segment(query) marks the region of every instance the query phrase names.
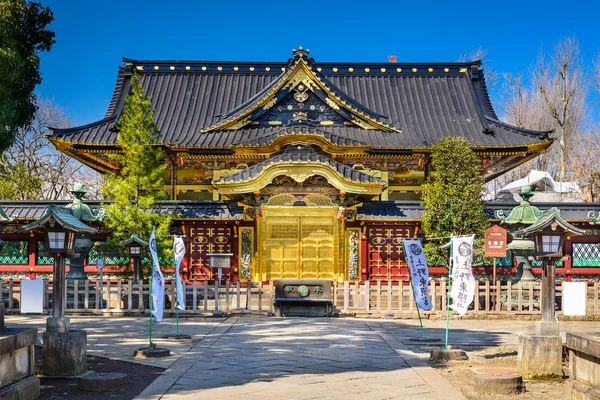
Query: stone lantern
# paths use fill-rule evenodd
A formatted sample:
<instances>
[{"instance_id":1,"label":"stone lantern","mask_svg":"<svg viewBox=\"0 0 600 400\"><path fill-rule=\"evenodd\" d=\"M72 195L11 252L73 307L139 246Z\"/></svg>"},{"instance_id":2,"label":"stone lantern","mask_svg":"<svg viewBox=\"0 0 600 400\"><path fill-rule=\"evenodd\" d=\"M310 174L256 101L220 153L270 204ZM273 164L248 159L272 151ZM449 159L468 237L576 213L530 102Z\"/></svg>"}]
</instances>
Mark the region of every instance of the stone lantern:
<instances>
[{"instance_id":1,"label":"stone lantern","mask_svg":"<svg viewBox=\"0 0 600 400\"><path fill-rule=\"evenodd\" d=\"M535 243L531 240L527 238L518 236L515 232L533 224L538 221L542 213L538 208L530 204L530 199L533 195L532 190L530 186L525 186L521 188L520 194L522 201L519 205L513 208L506 218L502 211L497 211L496 216L501 220L501 224L510 225L510 230L513 237L512 241L508 246L517 261L517 274L515 277L514 284L520 281L527 282L531 282L536 280L531 271L532 267L529 258L535 253Z\"/></svg>"},{"instance_id":2,"label":"stone lantern","mask_svg":"<svg viewBox=\"0 0 600 400\"><path fill-rule=\"evenodd\" d=\"M54 257L53 282L53 301L52 314L47 320L46 331L43 335L43 370L46 375L53 376L77 376L87 371L87 358L86 354L87 336L85 331L70 329L69 319L64 317L65 309L65 257L77 257L76 251L76 238L77 234L94 233L98 230L89 226L77 219L71 210L52 204L46 210L40 219L27 225L23 226L23 230L43 232L47 251L44 255Z\"/></svg>"},{"instance_id":3,"label":"stone lantern","mask_svg":"<svg viewBox=\"0 0 600 400\"><path fill-rule=\"evenodd\" d=\"M536 321L536 331L534 335L524 334L519 336L518 370L523 379L560 377L562 372L562 340L560 336L559 324L555 319L555 263L563 259L563 249L564 241L575 235L583 235L585 231L570 224L561 217L558 209L553 207L542 214L535 223L514 233L518 236L532 237L535 251L535 259L543 261L542 298L541 308L542 314L542 321Z\"/></svg>"},{"instance_id":4,"label":"stone lantern","mask_svg":"<svg viewBox=\"0 0 600 400\"><path fill-rule=\"evenodd\" d=\"M148 242L143 240L136 234L132 234L131 237L126 240L121 242L120 245L128 248L131 263L133 264L133 283L138 285L140 273L140 260L142 253L143 247L148 247Z\"/></svg>"}]
</instances>

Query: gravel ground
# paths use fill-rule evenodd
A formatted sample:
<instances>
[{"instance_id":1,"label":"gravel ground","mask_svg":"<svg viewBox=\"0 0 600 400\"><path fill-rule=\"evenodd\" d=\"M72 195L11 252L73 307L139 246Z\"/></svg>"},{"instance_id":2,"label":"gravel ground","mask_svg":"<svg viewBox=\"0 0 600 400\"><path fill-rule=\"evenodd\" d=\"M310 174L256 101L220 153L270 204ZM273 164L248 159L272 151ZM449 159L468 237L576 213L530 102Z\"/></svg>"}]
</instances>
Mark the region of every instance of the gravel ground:
<instances>
[{"instance_id":1,"label":"gravel ground","mask_svg":"<svg viewBox=\"0 0 600 400\"><path fill-rule=\"evenodd\" d=\"M40 400L60 400L64 399L73 400L102 400L106 399L115 400L130 400L136 397L140 393L156 379L160 376L164 369L145 365L114 360L100 357L96 357L88 354L88 369L97 372L119 372L127 374L129 383L125 390L116 392L107 392L97 393L80 391L78 388L78 380L74 379L56 379L40 378L40 383L41 389ZM37 346L35 350L36 364L36 372L39 372L42 362L42 349Z\"/></svg>"},{"instance_id":2,"label":"gravel ground","mask_svg":"<svg viewBox=\"0 0 600 400\"><path fill-rule=\"evenodd\" d=\"M436 361L428 360L428 364L456 388L462 391L463 395L470 400L490 399L495 400L513 399L524 400L555 400L563 398L563 380L545 381L525 381L526 391L518 395L513 396L499 395L481 395L474 391L473 380L479 368L514 368L516 374L518 346L512 346L461 346L460 349L465 350L470 358L466 361L455 361L443 363ZM429 359L430 350L439 349L439 346L410 346L412 351L425 359ZM567 373L566 369L562 370Z\"/></svg>"}]
</instances>

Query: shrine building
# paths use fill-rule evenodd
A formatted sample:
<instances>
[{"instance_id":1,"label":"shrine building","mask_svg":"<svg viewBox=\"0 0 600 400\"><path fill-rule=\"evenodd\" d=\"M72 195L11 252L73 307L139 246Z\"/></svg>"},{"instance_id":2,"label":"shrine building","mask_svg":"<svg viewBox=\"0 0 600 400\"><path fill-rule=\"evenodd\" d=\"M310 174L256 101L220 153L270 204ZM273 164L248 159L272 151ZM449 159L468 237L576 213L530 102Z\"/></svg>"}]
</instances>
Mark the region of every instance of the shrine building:
<instances>
[{"instance_id":1,"label":"shrine building","mask_svg":"<svg viewBox=\"0 0 600 400\"><path fill-rule=\"evenodd\" d=\"M490 101L481 62L409 63L319 62L309 56L309 50L299 49L285 62L165 61L124 59L118 71L115 88L104 118L91 124L65 129L54 129L50 140L59 150L103 174L119 168L109 155L118 151L119 119L129 90L132 74L139 73L146 95L150 96L160 134L156 145L163 149L165 165L164 188L172 200L161 203L161 211L176 215L174 225L186 236L187 250L183 274L190 280L212 279L215 272L208 267L207 253L233 253L233 267L226 277L232 280L270 281L282 278L348 280L394 280L407 278L401 243L401 237L423 237L418 224L422 213L420 187L432 173L430 147L449 135L466 137L485 169L486 182L537 156L552 144L551 132L536 132L500 122Z\"/></svg>"}]
</instances>

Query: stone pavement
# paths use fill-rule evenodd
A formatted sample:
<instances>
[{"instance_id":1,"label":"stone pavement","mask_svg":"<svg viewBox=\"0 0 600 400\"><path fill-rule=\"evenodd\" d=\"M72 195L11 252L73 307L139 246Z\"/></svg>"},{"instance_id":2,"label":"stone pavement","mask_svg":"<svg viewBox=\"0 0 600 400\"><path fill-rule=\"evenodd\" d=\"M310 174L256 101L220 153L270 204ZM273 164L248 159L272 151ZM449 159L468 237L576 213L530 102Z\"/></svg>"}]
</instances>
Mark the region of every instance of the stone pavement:
<instances>
[{"instance_id":1,"label":"stone pavement","mask_svg":"<svg viewBox=\"0 0 600 400\"><path fill-rule=\"evenodd\" d=\"M180 322L181 333L192 335L192 340L177 341L161 339L162 335L175 332L174 319L169 318L153 326L157 344L171 349L173 355L167 359L149 360L131 360L131 354L136 348L147 344L148 319L141 317L73 317L70 322L74 328L88 330L88 350L91 354L164 367L168 369L140 395L138 399L279 399L283 397L293 399L439 399L449 400L465 398L424 361L425 354L414 354L408 347L416 343L409 339L420 335L419 320L343 319L318 319L251 317L222 319L210 318L191 318ZM534 331L534 322L501 320L457 320L450 322L449 342L454 345L484 345L517 344L518 333ZM45 317L32 316L7 316L7 324L44 328ZM561 322L561 331L600 331L600 322ZM445 321L424 320L426 335L444 339Z\"/></svg>"},{"instance_id":2,"label":"stone pavement","mask_svg":"<svg viewBox=\"0 0 600 400\"><path fill-rule=\"evenodd\" d=\"M376 332L362 321L349 319L318 319L232 318L224 323L182 357L140 395L139 399L282 399L434 399L465 399L462 395L424 362L412 353L400 342L384 332Z\"/></svg>"},{"instance_id":3,"label":"stone pavement","mask_svg":"<svg viewBox=\"0 0 600 400\"><path fill-rule=\"evenodd\" d=\"M94 355L120 360L167 368L225 320L224 318L206 318L180 319L180 333L190 335L192 340L174 340L162 339L163 335L176 333L175 318L164 319L161 323L153 323L153 341L160 347L166 347L172 352L170 357L155 359L133 359L133 352L141 347L148 346L149 328L149 317L102 317L92 316L90 317L71 317L71 329L85 329L87 333L88 353ZM38 328L40 340L45 329L46 316L37 316L16 315L7 317L7 324L34 328Z\"/></svg>"}]
</instances>

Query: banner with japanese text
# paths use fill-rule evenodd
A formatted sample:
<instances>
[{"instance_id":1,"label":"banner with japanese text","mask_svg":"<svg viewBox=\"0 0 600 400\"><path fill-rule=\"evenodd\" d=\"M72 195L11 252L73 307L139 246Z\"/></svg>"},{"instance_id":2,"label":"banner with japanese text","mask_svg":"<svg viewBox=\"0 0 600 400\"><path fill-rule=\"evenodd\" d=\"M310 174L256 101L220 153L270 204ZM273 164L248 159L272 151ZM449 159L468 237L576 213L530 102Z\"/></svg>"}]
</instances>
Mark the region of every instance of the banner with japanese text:
<instances>
[{"instance_id":1,"label":"banner with japanese text","mask_svg":"<svg viewBox=\"0 0 600 400\"><path fill-rule=\"evenodd\" d=\"M185 310L185 294L183 289L182 280L180 273L180 269L183 258L186 253L186 250L183 238L179 236L174 238L173 248L175 260L176 283L177 299L177 308L180 310Z\"/></svg>"},{"instance_id":2,"label":"banner with japanese text","mask_svg":"<svg viewBox=\"0 0 600 400\"><path fill-rule=\"evenodd\" d=\"M422 245L421 241L418 239L403 239L405 259L408 265L411 277L415 300L419 308L426 311L431 310L432 306L428 293L428 277L429 279L428 267Z\"/></svg>"},{"instance_id":3,"label":"banner with japanese text","mask_svg":"<svg viewBox=\"0 0 600 400\"><path fill-rule=\"evenodd\" d=\"M472 271L473 245L474 235L469 236L462 236L452 237L452 279L451 296L453 303L450 307L455 310L461 315L465 314L474 297L475 281Z\"/></svg>"},{"instance_id":4,"label":"banner with japanese text","mask_svg":"<svg viewBox=\"0 0 600 400\"><path fill-rule=\"evenodd\" d=\"M153 229L149 242L152 261L153 268L152 271L152 292L153 308L152 313L158 322L162 321L163 313L165 284L163 274L162 274L158 260L157 245L155 234L155 230Z\"/></svg>"}]
</instances>

